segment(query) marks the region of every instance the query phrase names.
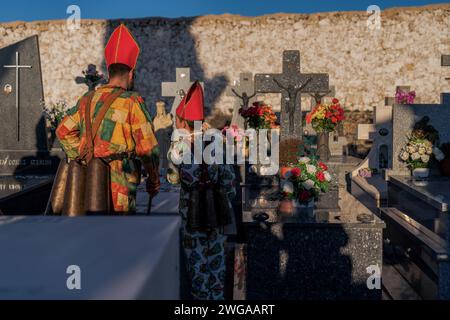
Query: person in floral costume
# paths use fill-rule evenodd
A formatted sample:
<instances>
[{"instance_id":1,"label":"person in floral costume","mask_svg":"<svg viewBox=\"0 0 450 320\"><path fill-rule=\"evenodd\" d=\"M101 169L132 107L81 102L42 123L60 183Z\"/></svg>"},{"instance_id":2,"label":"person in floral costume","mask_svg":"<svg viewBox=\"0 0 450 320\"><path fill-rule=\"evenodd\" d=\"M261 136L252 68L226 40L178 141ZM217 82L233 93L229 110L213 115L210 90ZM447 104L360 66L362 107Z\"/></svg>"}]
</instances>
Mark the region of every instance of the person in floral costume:
<instances>
[{"instance_id":1,"label":"person in floral costume","mask_svg":"<svg viewBox=\"0 0 450 320\"><path fill-rule=\"evenodd\" d=\"M194 163L193 140L193 121L203 121L203 93L200 85L196 81L177 109L176 125L178 129L186 129L190 134L186 136L182 136L179 140L172 142L168 155L170 165L167 178L171 184L181 184L179 210L182 220L182 243L187 262L187 268L191 283L191 293L194 299L203 300L223 300L226 273L225 264L225 244L226 240L225 229L229 227L211 228L207 230L193 230L187 225L191 190L197 187L202 176L202 165ZM224 190L229 202L235 197L235 175L232 165L212 164L206 166L209 179ZM187 150L191 150L191 165L180 161Z\"/></svg>"},{"instance_id":2,"label":"person in floral costume","mask_svg":"<svg viewBox=\"0 0 450 320\"><path fill-rule=\"evenodd\" d=\"M152 197L159 192L159 174L158 170L159 158L158 144L154 134L151 119L142 97L137 93L129 90L133 85L134 71L139 53L139 47L129 31L124 25L120 25L113 33L105 49L105 56L109 73L109 83L97 89L92 98L90 119L94 120L97 114L110 95L123 91L111 104L102 121L94 140L93 157L109 159L111 188L114 213L121 214L127 214L134 213L136 208L136 189L141 177L141 164L137 159L141 161L149 175L147 182L147 190ZM85 98L93 92L91 91L81 97L75 107L71 109L59 125L56 132L62 147L70 160L77 159L86 145L86 132L85 119L86 105L89 100Z\"/></svg>"}]
</instances>

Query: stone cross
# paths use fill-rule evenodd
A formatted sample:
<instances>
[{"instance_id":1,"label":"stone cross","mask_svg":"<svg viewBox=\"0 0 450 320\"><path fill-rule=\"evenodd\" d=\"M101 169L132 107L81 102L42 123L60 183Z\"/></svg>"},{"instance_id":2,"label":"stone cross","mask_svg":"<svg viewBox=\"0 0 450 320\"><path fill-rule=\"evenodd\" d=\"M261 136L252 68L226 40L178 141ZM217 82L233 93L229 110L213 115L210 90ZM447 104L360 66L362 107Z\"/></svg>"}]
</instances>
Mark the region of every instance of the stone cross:
<instances>
[{"instance_id":1,"label":"stone cross","mask_svg":"<svg viewBox=\"0 0 450 320\"><path fill-rule=\"evenodd\" d=\"M325 92L329 90L329 78L328 74L302 74L300 71L300 52L296 50L288 50L283 52L283 64L282 73L278 74L255 74L255 84L256 92L265 93L282 93L280 116L281 134L281 140L290 139L295 139L302 140L303 135L302 124L301 101L298 94L304 93Z\"/></svg>"},{"instance_id":2,"label":"stone cross","mask_svg":"<svg viewBox=\"0 0 450 320\"><path fill-rule=\"evenodd\" d=\"M449 67L450 65L450 55L442 55L441 58L441 66L444 66ZM450 78L445 78L446 80L450 80Z\"/></svg>"},{"instance_id":3,"label":"stone cross","mask_svg":"<svg viewBox=\"0 0 450 320\"><path fill-rule=\"evenodd\" d=\"M239 109L246 109L256 100L255 97L256 96L253 75L252 73L240 73L240 80L236 82L231 86L227 90L227 96L231 96L235 98L234 100L233 113L231 125L236 125L244 129L245 120L239 113Z\"/></svg>"},{"instance_id":4,"label":"stone cross","mask_svg":"<svg viewBox=\"0 0 450 320\"><path fill-rule=\"evenodd\" d=\"M194 82L190 80L190 68L176 68L176 82L163 82L161 85L162 97L175 97L171 110L171 114L175 117L176 113L176 109L179 105L184 96L190 87ZM204 89L204 82L200 82L201 85Z\"/></svg>"},{"instance_id":5,"label":"stone cross","mask_svg":"<svg viewBox=\"0 0 450 320\"><path fill-rule=\"evenodd\" d=\"M16 51L16 55L15 56L16 60L15 65L5 65L2 67L7 68L15 68L15 87L16 85L15 94L16 113L17 129L17 141L20 141L20 104L19 83L20 69L24 68L25 69L31 69L32 67L33 66L25 65L20 65L19 62L19 52Z\"/></svg>"}]
</instances>

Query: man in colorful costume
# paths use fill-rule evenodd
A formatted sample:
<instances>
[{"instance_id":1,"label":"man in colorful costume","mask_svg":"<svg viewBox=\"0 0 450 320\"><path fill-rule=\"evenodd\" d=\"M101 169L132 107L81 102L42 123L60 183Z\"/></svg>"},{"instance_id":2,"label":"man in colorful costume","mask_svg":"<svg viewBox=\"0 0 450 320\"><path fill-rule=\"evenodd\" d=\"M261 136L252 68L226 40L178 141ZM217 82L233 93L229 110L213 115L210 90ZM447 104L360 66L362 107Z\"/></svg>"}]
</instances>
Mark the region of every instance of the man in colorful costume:
<instances>
[{"instance_id":1,"label":"man in colorful costume","mask_svg":"<svg viewBox=\"0 0 450 320\"><path fill-rule=\"evenodd\" d=\"M112 103L108 109L95 136L92 153L92 157L108 159L110 170L111 196L115 214L131 214L135 212L136 204L136 190L141 178L141 164L137 159L141 161L148 174L147 185L147 191L152 197L158 193L160 184L158 171L159 153L157 142L153 130L151 119L142 97L136 92L132 91L136 64L140 51L138 44L128 29L122 23L112 34L105 49L105 58L109 75L109 83L97 89L92 97L90 119L94 121L97 114L108 97L123 91ZM70 110L58 127L56 133L63 148L70 160L77 159L86 147L86 131L85 118L86 104L90 101L86 97L93 92L88 92L79 99L75 107Z\"/></svg>"},{"instance_id":2,"label":"man in colorful costume","mask_svg":"<svg viewBox=\"0 0 450 320\"><path fill-rule=\"evenodd\" d=\"M224 300L224 290L226 273L225 268L225 247L226 237L224 227L211 228L198 230L190 228L188 222L189 206L192 191L200 184L203 170L207 169L207 174L212 183L219 186L227 196L226 200L231 208L230 200L235 197L235 175L232 165L212 164L204 166L194 163L193 136L202 132L194 132L194 122L204 120L203 90L199 82L195 82L181 102L176 111L176 128L186 130L187 135L173 142L169 150L168 157L170 164L167 177L168 181L173 184L181 184L179 209L182 219L183 230L182 242L187 264L187 268L191 283L191 293L193 298L201 300ZM191 163L187 164L180 161L187 150L191 150ZM203 129L207 128L203 122Z\"/></svg>"}]
</instances>

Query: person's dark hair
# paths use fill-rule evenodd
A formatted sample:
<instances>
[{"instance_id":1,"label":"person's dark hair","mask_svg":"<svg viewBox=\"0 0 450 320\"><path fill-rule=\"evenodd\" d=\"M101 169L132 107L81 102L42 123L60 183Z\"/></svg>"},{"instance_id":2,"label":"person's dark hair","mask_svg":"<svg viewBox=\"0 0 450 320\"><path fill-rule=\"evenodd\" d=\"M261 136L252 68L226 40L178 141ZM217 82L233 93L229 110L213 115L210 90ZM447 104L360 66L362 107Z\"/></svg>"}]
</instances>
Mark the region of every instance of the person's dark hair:
<instances>
[{"instance_id":1,"label":"person's dark hair","mask_svg":"<svg viewBox=\"0 0 450 320\"><path fill-rule=\"evenodd\" d=\"M131 71L131 68L128 66L124 64L118 63L114 63L116 64L111 64L108 69L109 77L109 78L113 78L119 76L123 76L127 74Z\"/></svg>"},{"instance_id":2,"label":"person's dark hair","mask_svg":"<svg viewBox=\"0 0 450 320\"><path fill-rule=\"evenodd\" d=\"M190 129L193 130L194 128L194 121L187 120L182 118L177 115L177 117L180 121L184 122L182 121L186 122Z\"/></svg>"}]
</instances>

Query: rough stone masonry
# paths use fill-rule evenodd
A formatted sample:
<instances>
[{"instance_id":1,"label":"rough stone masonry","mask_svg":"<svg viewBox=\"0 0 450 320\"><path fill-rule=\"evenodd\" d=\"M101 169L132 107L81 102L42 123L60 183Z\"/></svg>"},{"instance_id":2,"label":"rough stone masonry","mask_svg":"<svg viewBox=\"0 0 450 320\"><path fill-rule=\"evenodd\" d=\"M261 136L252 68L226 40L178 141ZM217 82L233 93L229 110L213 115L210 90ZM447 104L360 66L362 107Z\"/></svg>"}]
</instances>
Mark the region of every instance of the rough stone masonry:
<instances>
[{"instance_id":1,"label":"rough stone masonry","mask_svg":"<svg viewBox=\"0 0 450 320\"><path fill-rule=\"evenodd\" d=\"M392 95L397 85L408 84L414 88L423 101L439 103L440 92L450 89L449 83L440 64L441 54L450 53L450 3L432 6L389 9L381 12L381 29L373 30L366 25L369 15L366 11L307 14L277 14L250 18L232 15L210 16L172 19L164 18L148 18L123 21L131 28L142 48L142 53L137 70L138 76L137 87L147 100L153 112L156 101L160 98L161 81L174 81L175 68L187 66L192 68L191 74L193 79L199 78L205 82L207 107L228 114L233 105L233 98L226 95L226 86L239 78L241 72L265 73L270 72L277 73L282 71L281 58L283 50L301 50L302 72L328 73L339 98L347 108L361 110L383 105L385 96ZM81 29L72 31L67 28L66 21L17 22L0 24L0 48L35 34L39 35L45 97L48 103L63 99L73 105L77 98L86 88L82 85L77 85L74 80L91 62L104 70L103 51L107 37L120 21L92 20L82 20ZM267 94L264 99L278 108L280 102L279 95Z\"/></svg>"}]
</instances>

